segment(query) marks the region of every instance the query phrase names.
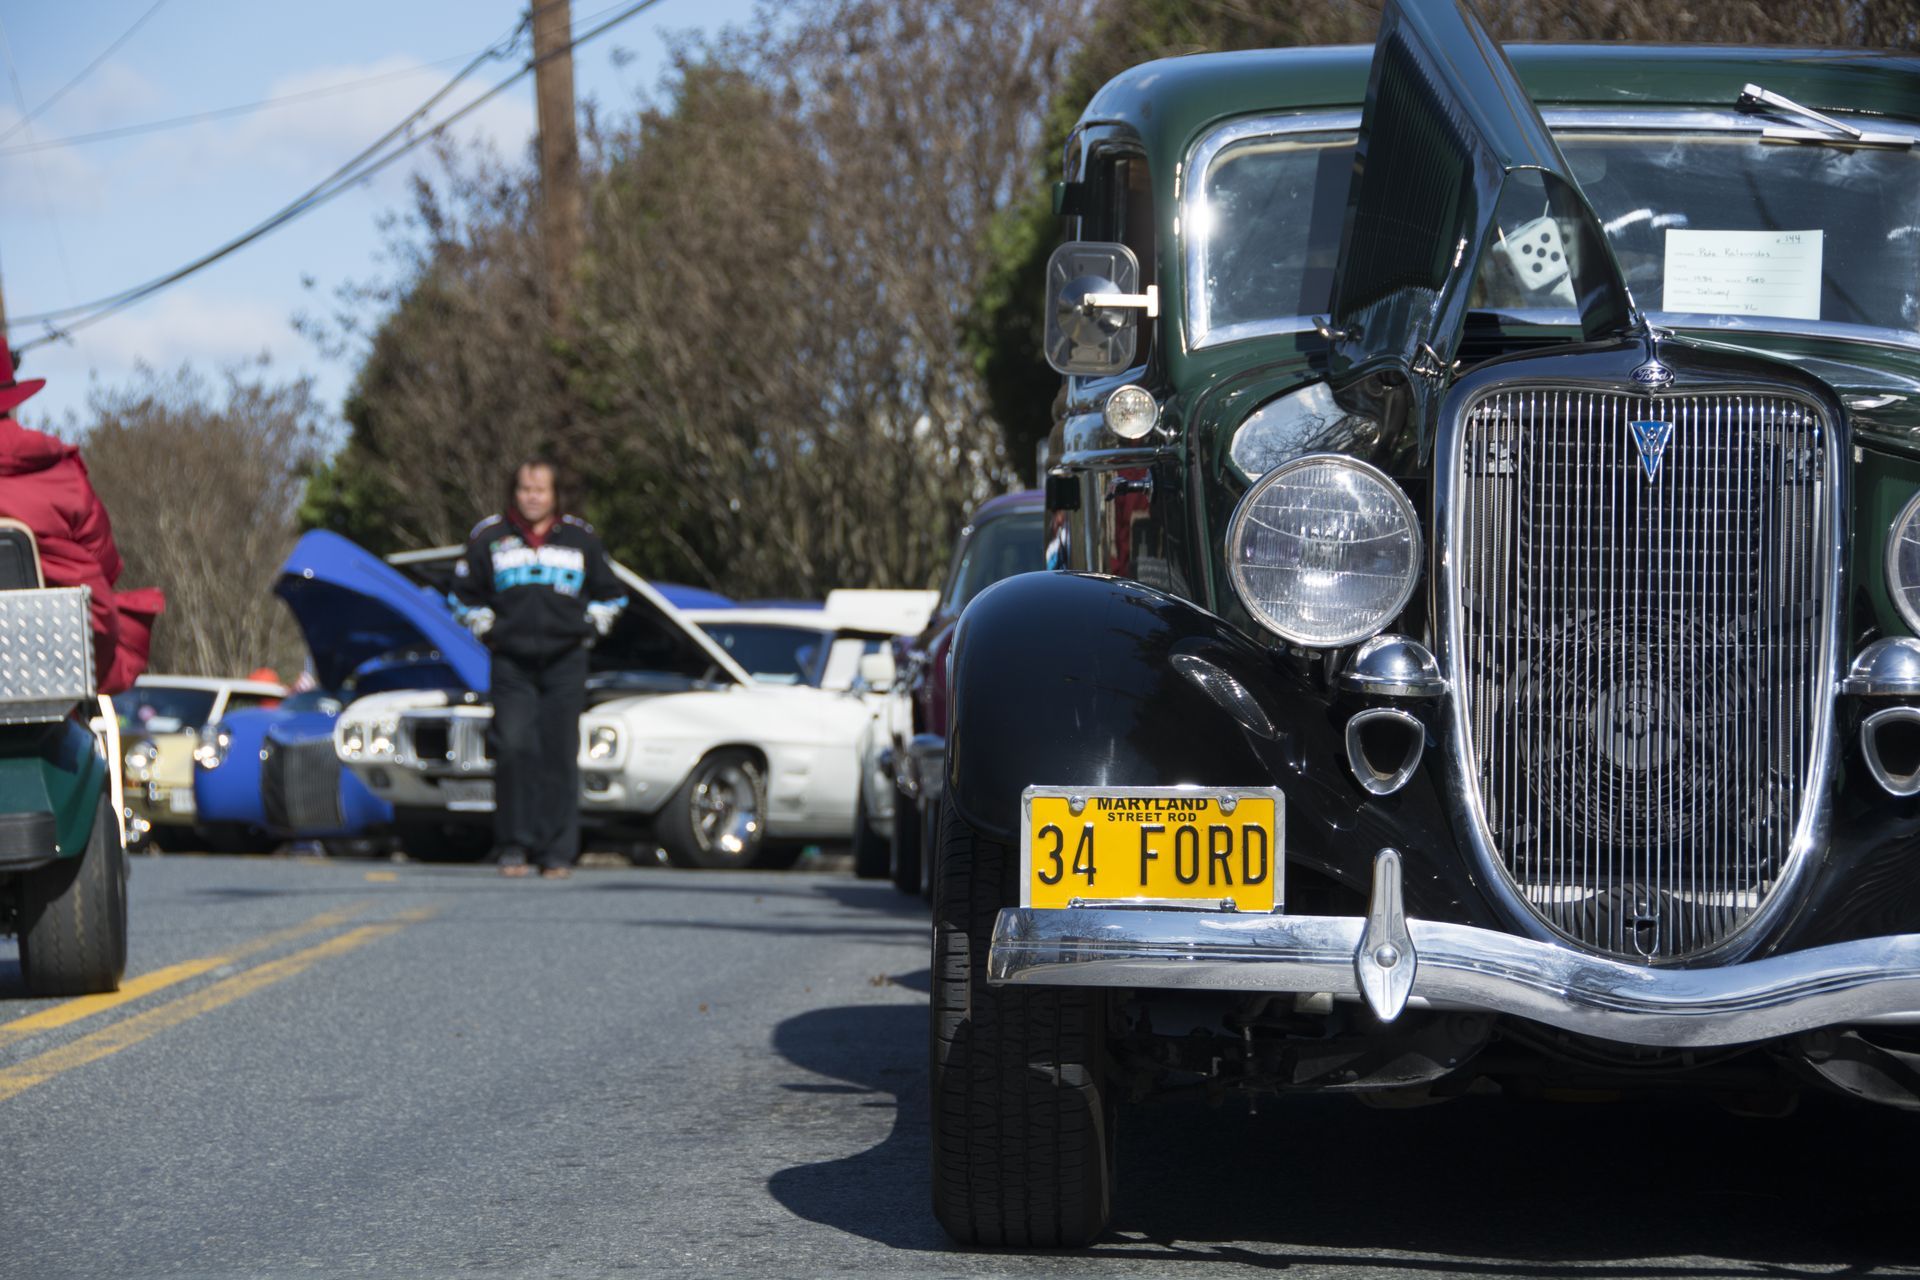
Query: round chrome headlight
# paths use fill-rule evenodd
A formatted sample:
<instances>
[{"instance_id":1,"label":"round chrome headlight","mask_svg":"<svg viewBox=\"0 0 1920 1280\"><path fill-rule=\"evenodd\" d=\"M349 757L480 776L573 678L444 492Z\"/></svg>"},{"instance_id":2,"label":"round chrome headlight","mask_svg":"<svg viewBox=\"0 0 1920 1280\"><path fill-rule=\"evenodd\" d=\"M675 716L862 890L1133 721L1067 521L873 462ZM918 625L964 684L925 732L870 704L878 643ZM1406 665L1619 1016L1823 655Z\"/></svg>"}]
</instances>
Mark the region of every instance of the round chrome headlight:
<instances>
[{"instance_id":1,"label":"round chrome headlight","mask_svg":"<svg viewBox=\"0 0 1920 1280\"><path fill-rule=\"evenodd\" d=\"M1290 642L1307 647L1332 648L1355 643L1376 634L1403 610L1419 578L1422 548L1416 513L1406 494L1377 467L1341 455L1321 454L1298 458L1269 471L1245 494L1228 528L1229 576L1238 595L1257 621Z\"/></svg>"},{"instance_id":2,"label":"round chrome headlight","mask_svg":"<svg viewBox=\"0 0 1920 1280\"><path fill-rule=\"evenodd\" d=\"M206 725L199 730L197 742L193 752L195 763L202 768L215 769L223 764L231 745L231 735L223 726Z\"/></svg>"},{"instance_id":3,"label":"round chrome headlight","mask_svg":"<svg viewBox=\"0 0 1920 1280\"><path fill-rule=\"evenodd\" d=\"M394 719L381 719L370 728L366 751L369 756L378 757L392 756L395 751L395 741L398 730L398 722Z\"/></svg>"},{"instance_id":4,"label":"round chrome headlight","mask_svg":"<svg viewBox=\"0 0 1920 1280\"><path fill-rule=\"evenodd\" d=\"M157 749L152 742L144 740L134 743L126 752L124 758L125 771L128 776L137 781L144 781L157 760Z\"/></svg>"},{"instance_id":5,"label":"round chrome headlight","mask_svg":"<svg viewBox=\"0 0 1920 1280\"><path fill-rule=\"evenodd\" d=\"M350 758L357 758L364 753L366 742L365 726L360 722L349 722L342 727L340 743L341 751Z\"/></svg>"},{"instance_id":6,"label":"round chrome headlight","mask_svg":"<svg viewBox=\"0 0 1920 1280\"><path fill-rule=\"evenodd\" d=\"M1886 549L1886 571L1889 594L1899 613L1913 631L1920 635L1920 491L1916 493L1903 508L1893 523Z\"/></svg>"}]
</instances>

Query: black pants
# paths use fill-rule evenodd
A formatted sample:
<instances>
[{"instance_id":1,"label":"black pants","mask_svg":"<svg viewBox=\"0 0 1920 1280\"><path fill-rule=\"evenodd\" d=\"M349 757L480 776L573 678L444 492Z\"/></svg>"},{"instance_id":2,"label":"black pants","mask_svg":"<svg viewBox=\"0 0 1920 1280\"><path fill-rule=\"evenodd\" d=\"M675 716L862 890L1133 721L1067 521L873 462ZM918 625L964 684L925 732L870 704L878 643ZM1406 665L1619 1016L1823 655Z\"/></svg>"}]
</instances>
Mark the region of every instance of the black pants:
<instances>
[{"instance_id":1,"label":"black pants","mask_svg":"<svg viewBox=\"0 0 1920 1280\"><path fill-rule=\"evenodd\" d=\"M495 652L492 658L493 743L496 761L495 847L502 862L532 859L544 867L571 866L579 852L579 718L584 708L588 658L586 648L576 648L542 664Z\"/></svg>"}]
</instances>

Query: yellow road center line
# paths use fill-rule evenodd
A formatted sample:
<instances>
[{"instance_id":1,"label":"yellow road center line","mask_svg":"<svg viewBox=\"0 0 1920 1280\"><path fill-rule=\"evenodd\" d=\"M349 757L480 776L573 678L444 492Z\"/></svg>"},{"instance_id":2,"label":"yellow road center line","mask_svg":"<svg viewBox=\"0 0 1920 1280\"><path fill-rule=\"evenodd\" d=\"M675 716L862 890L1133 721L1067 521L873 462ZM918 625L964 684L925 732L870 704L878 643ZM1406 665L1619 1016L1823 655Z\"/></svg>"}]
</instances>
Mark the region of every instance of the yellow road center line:
<instances>
[{"instance_id":1,"label":"yellow road center line","mask_svg":"<svg viewBox=\"0 0 1920 1280\"><path fill-rule=\"evenodd\" d=\"M239 961L300 937L342 924L373 905L368 900L320 914L304 922L259 936L217 955L191 960L158 969L123 983L118 991L73 998L0 1026L0 1049L40 1031L61 1027L130 1002L154 992Z\"/></svg>"},{"instance_id":2,"label":"yellow road center line","mask_svg":"<svg viewBox=\"0 0 1920 1280\"><path fill-rule=\"evenodd\" d=\"M375 871L365 873L365 880L369 882L385 883L396 882L398 878L397 873L386 871Z\"/></svg>"},{"instance_id":3,"label":"yellow road center line","mask_svg":"<svg viewBox=\"0 0 1920 1280\"><path fill-rule=\"evenodd\" d=\"M115 1023L0 1071L0 1103L74 1068L98 1061L142 1042L161 1032L299 974L322 960L341 955L432 916L434 908L406 913L387 922L362 926L298 952L262 964Z\"/></svg>"}]
</instances>

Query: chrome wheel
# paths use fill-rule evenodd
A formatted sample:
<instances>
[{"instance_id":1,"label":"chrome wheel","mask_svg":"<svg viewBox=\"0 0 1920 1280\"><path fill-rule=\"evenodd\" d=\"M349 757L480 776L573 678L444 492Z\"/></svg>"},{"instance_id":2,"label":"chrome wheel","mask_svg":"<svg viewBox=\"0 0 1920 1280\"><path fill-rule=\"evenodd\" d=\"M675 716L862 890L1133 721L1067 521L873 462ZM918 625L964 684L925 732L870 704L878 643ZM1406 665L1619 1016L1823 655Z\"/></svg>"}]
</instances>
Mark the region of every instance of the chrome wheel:
<instances>
[{"instance_id":1,"label":"chrome wheel","mask_svg":"<svg viewBox=\"0 0 1920 1280\"><path fill-rule=\"evenodd\" d=\"M763 829L758 771L745 760L712 761L695 780L690 806L694 835L701 848L733 858L743 857L759 844Z\"/></svg>"},{"instance_id":2,"label":"chrome wheel","mask_svg":"<svg viewBox=\"0 0 1920 1280\"><path fill-rule=\"evenodd\" d=\"M765 843L767 788L765 771L757 757L742 748L716 750L700 762L665 807L656 826L656 835L673 865L692 868L737 869L760 865Z\"/></svg>"}]
</instances>

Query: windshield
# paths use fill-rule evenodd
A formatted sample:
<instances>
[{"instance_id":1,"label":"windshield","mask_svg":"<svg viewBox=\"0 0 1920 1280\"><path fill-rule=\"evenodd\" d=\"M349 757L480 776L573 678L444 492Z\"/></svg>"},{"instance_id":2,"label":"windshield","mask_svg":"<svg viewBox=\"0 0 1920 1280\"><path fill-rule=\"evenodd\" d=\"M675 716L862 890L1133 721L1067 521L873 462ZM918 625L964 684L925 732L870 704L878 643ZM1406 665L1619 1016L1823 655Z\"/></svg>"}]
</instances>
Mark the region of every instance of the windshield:
<instances>
[{"instance_id":1,"label":"windshield","mask_svg":"<svg viewBox=\"0 0 1920 1280\"><path fill-rule=\"evenodd\" d=\"M1357 122L1333 131L1274 133L1278 123L1254 121L1226 127L1202 143L1194 165L1200 176L1187 206L1191 291L1189 315L1196 346L1274 331L1274 321L1287 321L1286 329L1305 329L1314 315L1325 315L1329 309L1353 162Z\"/></svg>"},{"instance_id":2,"label":"windshield","mask_svg":"<svg viewBox=\"0 0 1920 1280\"><path fill-rule=\"evenodd\" d=\"M701 628L758 681L769 683L818 685L831 636L814 629L774 624L729 621L701 623Z\"/></svg>"},{"instance_id":3,"label":"windshield","mask_svg":"<svg viewBox=\"0 0 1920 1280\"><path fill-rule=\"evenodd\" d=\"M137 686L112 697L122 732L149 733L168 733L197 729L208 722L217 696L210 690L172 688L161 686Z\"/></svg>"},{"instance_id":4,"label":"windshield","mask_svg":"<svg viewBox=\"0 0 1920 1280\"><path fill-rule=\"evenodd\" d=\"M287 712L299 712L320 711L330 714L337 714L342 706L340 696L315 688L292 694L279 704L279 710Z\"/></svg>"},{"instance_id":5,"label":"windshield","mask_svg":"<svg viewBox=\"0 0 1920 1280\"><path fill-rule=\"evenodd\" d=\"M978 594L989 585L1016 574L1045 569L1044 523L1040 512L1022 512L994 518L978 526L962 544L950 578L942 612L950 615L959 613Z\"/></svg>"},{"instance_id":6,"label":"windshield","mask_svg":"<svg viewBox=\"0 0 1920 1280\"><path fill-rule=\"evenodd\" d=\"M1787 321L1799 329L1822 324L1875 328L1889 341L1920 342L1920 151L1762 142L1753 118L1717 113L1643 115L1617 125L1585 112L1548 112L1558 141L1605 230L1639 307L1672 323L1722 326ZM1230 124L1204 140L1194 153L1198 179L1188 197L1189 322L1197 346L1266 333L1303 331L1330 308L1357 119L1350 115L1306 120L1267 119ZM1526 209L1508 200L1475 288L1473 306L1570 324L1573 319L1560 251L1568 229L1554 225L1541 201Z\"/></svg>"}]
</instances>

